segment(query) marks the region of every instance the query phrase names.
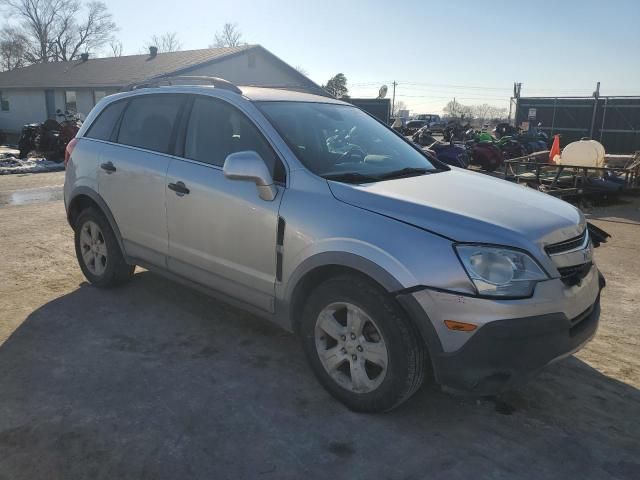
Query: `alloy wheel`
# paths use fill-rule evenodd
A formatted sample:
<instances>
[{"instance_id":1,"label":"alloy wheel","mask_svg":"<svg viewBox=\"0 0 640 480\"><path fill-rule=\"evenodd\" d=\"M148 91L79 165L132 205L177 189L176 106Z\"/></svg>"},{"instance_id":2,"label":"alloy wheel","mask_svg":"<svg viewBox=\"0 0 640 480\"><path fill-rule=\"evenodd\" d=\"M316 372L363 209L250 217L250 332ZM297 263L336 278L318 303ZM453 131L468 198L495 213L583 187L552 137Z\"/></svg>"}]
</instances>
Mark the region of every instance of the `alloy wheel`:
<instances>
[{"instance_id":1,"label":"alloy wheel","mask_svg":"<svg viewBox=\"0 0 640 480\"><path fill-rule=\"evenodd\" d=\"M105 271L108 259L106 244L103 234L99 226L93 221L87 221L82 226L79 240L82 257L85 265L91 273L97 276L101 276Z\"/></svg>"},{"instance_id":2,"label":"alloy wheel","mask_svg":"<svg viewBox=\"0 0 640 480\"><path fill-rule=\"evenodd\" d=\"M355 393L365 393L373 391L381 384L385 377L388 365L388 351L383 337L380 330L371 317L363 310L355 305L345 302L337 302L329 305L320 312L316 321L315 332L315 344L320 361L327 373L342 387Z\"/></svg>"}]
</instances>

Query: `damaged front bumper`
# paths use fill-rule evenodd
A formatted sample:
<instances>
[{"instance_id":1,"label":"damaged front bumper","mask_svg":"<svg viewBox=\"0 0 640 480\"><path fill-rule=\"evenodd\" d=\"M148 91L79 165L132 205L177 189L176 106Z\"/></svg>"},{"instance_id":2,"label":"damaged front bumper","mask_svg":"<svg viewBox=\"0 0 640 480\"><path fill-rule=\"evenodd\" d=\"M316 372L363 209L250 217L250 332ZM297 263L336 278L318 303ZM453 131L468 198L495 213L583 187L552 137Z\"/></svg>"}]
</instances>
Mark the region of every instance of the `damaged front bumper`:
<instances>
[{"instance_id":1,"label":"damaged front bumper","mask_svg":"<svg viewBox=\"0 0 640 480\"><path fill-rule=\"evenodd\" d=\"M435 378L438 383L451 389L485 395L494 394L507 387L522 383L545 366L578 350L594 336L598 326L600 311L600 292L605 280L594 265L579 285L568 287L558 279L539 284L533 297L525 300L490 300L425 289L397 297L418 323L429 348ZM478 328L472 332L451 331L445 325L443 320L454 320L476 324Z\"/></svg>"}]
</instances>

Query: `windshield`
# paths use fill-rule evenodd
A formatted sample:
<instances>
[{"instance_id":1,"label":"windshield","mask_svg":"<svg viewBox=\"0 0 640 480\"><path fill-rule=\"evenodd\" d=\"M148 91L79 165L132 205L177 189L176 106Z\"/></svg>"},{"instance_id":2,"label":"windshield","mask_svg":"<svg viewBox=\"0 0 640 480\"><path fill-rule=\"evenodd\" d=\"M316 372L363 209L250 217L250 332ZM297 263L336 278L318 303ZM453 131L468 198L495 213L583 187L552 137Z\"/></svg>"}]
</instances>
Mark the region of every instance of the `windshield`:
<instances>
[{"instance_id":1,"label":"windshield","mask_svg":"<svg viewBox=\"0 0 640 480\"><path fill-rule=\"evenodd\" d=\"M297 102L260 102L259 106L303 164L314 173L328 179L356 183L379 181L404 176L418 175L440 171L426 156L399 137L394 132L359 109L349 105Z\"/></svg>"}]
</instances>

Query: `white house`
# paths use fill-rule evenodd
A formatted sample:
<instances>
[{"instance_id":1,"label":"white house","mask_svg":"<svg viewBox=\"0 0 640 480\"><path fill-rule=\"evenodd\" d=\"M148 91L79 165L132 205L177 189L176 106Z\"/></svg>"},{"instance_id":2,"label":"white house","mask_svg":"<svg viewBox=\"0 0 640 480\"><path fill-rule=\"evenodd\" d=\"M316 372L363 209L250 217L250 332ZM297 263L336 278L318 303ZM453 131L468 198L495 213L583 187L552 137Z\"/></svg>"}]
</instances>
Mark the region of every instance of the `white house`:
<instances>
[{"instance_id":1,"label":"white house","mask_svg":"<svg viewBox=\"0 0 640 480\"><path fill-rule=\"evenodd\" d=\"M24 124L44 121L48 118L55 118L56 110L67 110L87 114L102 97L126 89L132 84L157 77L181 75L205 75L223 78L237 85L288 88L320 94L326 94L318 85L289 65L259 45L245 45L236 47L157 53L157 49L151 46L149 54L92 59L85 55L81 59L69 62L49 62L0 73L0 129L8 133L18 133Z\"/></svg>"}]
</instances>

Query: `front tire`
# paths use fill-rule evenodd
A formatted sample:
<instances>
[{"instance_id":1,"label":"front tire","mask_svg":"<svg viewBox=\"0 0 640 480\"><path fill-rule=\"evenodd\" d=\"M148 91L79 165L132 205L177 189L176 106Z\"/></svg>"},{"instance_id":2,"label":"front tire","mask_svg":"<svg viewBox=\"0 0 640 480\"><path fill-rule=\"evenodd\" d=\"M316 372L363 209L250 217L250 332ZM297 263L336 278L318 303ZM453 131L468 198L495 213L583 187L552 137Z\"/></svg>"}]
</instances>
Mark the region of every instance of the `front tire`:
<instances>
[{"instance_id":1,"label":"front tire","mask_svg":"<svg viewBox=\"0 0 640 480\"><path fill-rule=\"evenodd\" d=\"M352 410L360 412L378 412L389 411L405 401L418 390L422 383L427 369L426 348L419 333L400 308L384 290L366 278L354 275L345 275L328 279L313 291L307 301L301 321L301 333L304 351L314 373L322 385L336 398Z\"/></svg>"},{"instance_id":2,"label":"front tire","mask_svg":"<svg viewBox=\"0 0 640 480\"><path fill-rule=\"evenodd\" d=\"M130 279L136 266L127 264L121 251L114 233L109 223L101 212L94 208L87 208L80 213L75 224L75 247L77 259L83 273L89 282L99 288L109 288L123 284Z\"/></svg>"}]
</instances>

